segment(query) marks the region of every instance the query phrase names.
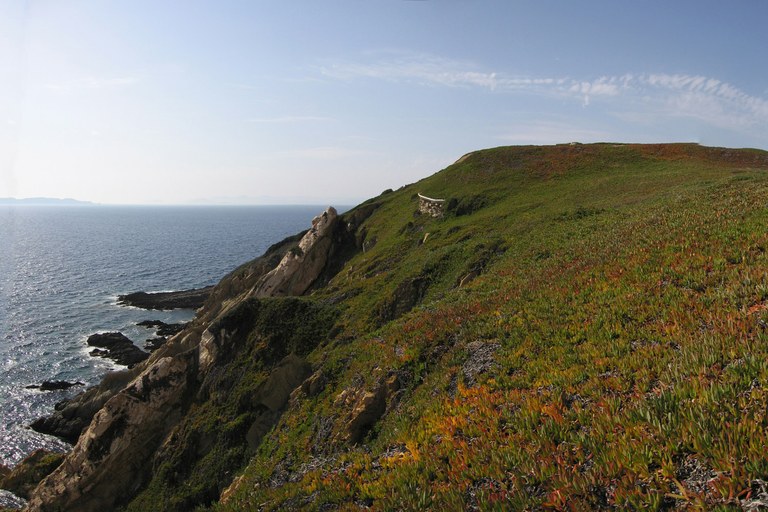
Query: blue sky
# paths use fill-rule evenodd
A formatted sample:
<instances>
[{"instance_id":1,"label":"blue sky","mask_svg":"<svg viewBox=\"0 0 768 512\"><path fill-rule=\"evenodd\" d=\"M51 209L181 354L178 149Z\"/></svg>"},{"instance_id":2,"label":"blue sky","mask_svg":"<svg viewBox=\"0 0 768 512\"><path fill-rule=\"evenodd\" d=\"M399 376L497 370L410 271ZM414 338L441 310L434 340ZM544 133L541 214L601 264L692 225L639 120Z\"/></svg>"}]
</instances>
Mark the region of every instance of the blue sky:
<instances>
[{"instance_id":1,"label":"blue sky","mask_svg":"<svg viewBox=\"0 0 768 512\"><path fill-rule=\"evenodd\" d=\"M0 197L70 197L104 203L284 203L351 204L434 173L469 151L501 145L607 141L632 142L695 141L706 145L768 148L768 30L768 1L608 1L422 0L192 1L0 0Z\"/></svg>"}]
</instances>

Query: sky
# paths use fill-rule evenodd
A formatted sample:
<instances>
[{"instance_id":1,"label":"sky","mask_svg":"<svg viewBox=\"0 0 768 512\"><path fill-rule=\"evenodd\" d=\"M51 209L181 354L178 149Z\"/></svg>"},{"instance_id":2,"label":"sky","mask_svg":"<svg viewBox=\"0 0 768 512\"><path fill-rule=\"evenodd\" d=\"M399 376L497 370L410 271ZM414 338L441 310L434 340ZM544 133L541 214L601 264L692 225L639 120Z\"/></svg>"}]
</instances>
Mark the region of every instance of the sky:
<instances>
[{"instance_id":1,"label":"sky","mask_svg":"<svg viewBox=\"0 0 768 512\"><path fill-rule=\"evenodd\" d=\"M506 145L578 142L697 142L703 145L768 149L768 2L762 0L724 1L378 0L177 0L0 0L0 197L67 197L108 204L352 204L431 175L472 150Z\"/></svg>"}]
</instances>

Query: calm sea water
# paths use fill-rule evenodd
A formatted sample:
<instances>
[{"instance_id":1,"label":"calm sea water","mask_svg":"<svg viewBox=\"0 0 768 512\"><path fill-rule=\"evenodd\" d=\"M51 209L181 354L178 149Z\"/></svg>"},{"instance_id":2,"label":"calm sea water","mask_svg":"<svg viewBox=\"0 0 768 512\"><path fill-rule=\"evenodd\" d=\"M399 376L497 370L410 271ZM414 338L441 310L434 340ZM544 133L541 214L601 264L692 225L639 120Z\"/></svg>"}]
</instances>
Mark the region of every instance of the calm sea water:
<instances>
[{"instance_id":1,"label":"calm sea water","mask_svg":"<svg viewBox=\"0 0 768 512\"><path fill-rule=\"evenodd\" d=\"M82 387L64 391L42 392L24 387L47 380L67 380L95 384L105 372L117 368L106 360L89 357L85 340L91 333L120 330L140 346L153 332L135 325L138 321L157 319L169 323L192 319L192 311L157 312L115 305L117 295L134 291L157 291L187 289L214 284L235 267L262 254L269 245L309 227L312 218L324 209L319 206L263 207L123 207L89 206L64 207L0 206L0 464L12 466L36 448L63 449L68 445L25 428L35 419L51 411L55 403L78 392Z\"/></svg>"}]
</instances>

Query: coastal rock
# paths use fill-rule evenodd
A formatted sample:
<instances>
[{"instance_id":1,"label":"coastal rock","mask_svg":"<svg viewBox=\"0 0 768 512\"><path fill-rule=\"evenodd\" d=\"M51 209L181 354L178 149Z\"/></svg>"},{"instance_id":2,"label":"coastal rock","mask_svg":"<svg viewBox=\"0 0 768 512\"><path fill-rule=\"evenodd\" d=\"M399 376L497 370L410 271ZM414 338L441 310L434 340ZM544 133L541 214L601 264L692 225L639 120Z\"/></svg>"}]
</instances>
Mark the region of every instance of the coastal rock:
<instances>
[{"instance_id":1,"label":"coastal rock","mask_svg":"<svg viewBox=\"0 0 768 512\"><path fill-rule=\"evenodd\" d=\"M163 322L159 320L144 320L146 321L141 321L136 324L138 326L150 328L154 327L158 327L165 324Z\"/></svg>"},{"instance_id":2,"label":"coastal rock","mask_svg":"<svg viewBox=\"0 0 768 512\"><path fill-rule=\"evenodd\" d=\"M25 499L28 499L32 490L47 476L53 472L61 463L66 455L59 453L55 453L42 449L38 449L32 453L14 467L12 471L0 480L0 488L10 491L16 495Z\"/></svg>"},{"instance_id":3,"label":"coastal rock","mask_svg":"<svg viewBox=\"0 0 768 512\"><path fill-rule=\"evenodd\" d=\"M256 286L253 291L253 295L257 297L284 296L292 296L301 295L307 291L324 269L333 244L332 233L339 215L333 207L329 207L321 215L314 218L312 222L312 227L302 238L297 247L289 251L275 268L266 274Z\"/></svg>"},{"instance_id":4,"label":"coastal rock","mask_svg":"<svg viewBox=\"0 0 768 512\"><path fill-rule=\"evenodd\" d=\"M186 328L189 323L180 323L168 324L159 320L147 320L136 323L137 326L151 328L155 328L157 336L171 336L176 334Z\"/></svg>"},{"instance_id":5,"label":"coastal rock","mask_svg":"<svg viewBox=\"0 0 768 512\"><path fill-rule=\"evenodd\" d=\"M82 431L91 421L96 412L113 396L133 379L135 370L123 370L108 373L97 386L91 387L69 400L65 400L56 404L54 412L48 416L40 418L31 424L30 428L38 432L58 437L72 444L76 443Z\"/></svg>"},{"instance_id":6,"label":"coastal rock","mask_svg":"<svg viewBox=\"0 0 768 512\"><path fill-rule=\"evenodd\" d=\"M118 304L123 305L131 306L143 309L165 310L182 309L198 309L204 304L214 287L211 286L203 288L171 292L144 292L142 291L118 296Z\"/></svg>"},{"instance_id":7,"label":"coastal rock","mask_svg":"<svg viewBox=\"0 0 768 512\"><path fill-rule=\"evenodd\" d=\"M144 344L144 348L151 353L159 349L166 343L168 338L163 336L152 338L146 340Z\"/></svg>"},{"instance_id":8,"label":"coastal rock","mask_svg":"<svg viewBox=\"0 0 768 512\"><path fill-rule=\"evenodd\" d=\"M39 384L35 384L26 386L27 389L38 389L42 391L46 391L63 390L68 389L75 386L81 386L85 384L79 381L75 382L61 381L56 380L50 381L46 380Z\"/></svg>"},{"instance_id":9,"label":"coastal rock","mask_svg":"<svg viewBox=\"0 0 768 512\"><path fill-rule=\"evenodd\" d=\"M190 376L196 373L197 354L191 351L178 356L162 358L141 373L120 393L111 398L95 416L61 466L41 482L30 499L27 508L30 512L52 510L87 512L97 512L114 509L125 502L149 475L143 462L150 459L159 443L178 420L188 395Z\"/></svg>"},{"instance_id":10,"label":"coastal rock","mask_svg":"<svg viewBox=\"0 0 768 512\"><path fill-rule=\"evenodd\" d=\"M117 363L126 366L131 367L148 358L149 354L136 347L131 340L121 333L117 332L109 332L91 335L87 340L87 344L97 348L90 352L91 356L103 357L111 359Z\"/></svg>"}]
</instances>

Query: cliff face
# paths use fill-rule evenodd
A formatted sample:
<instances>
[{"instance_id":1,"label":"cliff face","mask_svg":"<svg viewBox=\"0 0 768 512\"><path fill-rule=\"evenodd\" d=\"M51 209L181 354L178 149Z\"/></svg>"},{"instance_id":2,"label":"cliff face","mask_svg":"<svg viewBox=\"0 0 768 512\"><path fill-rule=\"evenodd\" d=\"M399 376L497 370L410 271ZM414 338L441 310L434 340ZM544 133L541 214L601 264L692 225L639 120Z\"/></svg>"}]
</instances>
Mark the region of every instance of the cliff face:
<instances>
[{"instance_id":1,"label":"cliff face","mask_svg":"<svg viewBox=\"0 0 768 512\"><path fill-rule=\"evenodd\" d=\"M765 267L768 262L768 153L688 145L594 145L504 148L474 152L429 179L377 197L340 216L330 209L313 221L312 229L273 246L265 255L237 269L216 286L190 326L132 370L116 374L71 405L86 426L65 462L32 492L29 510L207 510L225 511L371 508L383 510L598 509L757 507L768 494L763 448L768 442L768 365ZM442 217L419 214L419 194L446 199Z\"/></svg>"},{"instance_id":2,"label":"cliff face","mask_svg":"<svg viewBox=\"0 0 768 512\"><path fill-rule=\"evenodd\" d=\"M329 255L341 250L333 244L341 237L334 231L353 229L352 225L341 223L335 209L329 208L313 221L313 227L300 238L292 237L268 250L264 256L235 271L217 286L191 326L173 338L145 364L129 372L123 372L120 379L113 377L69 403L67 415L77 420L64 429L77 443L62 465L41 483L29 501L28 510L98 511L125 504L155 476L147 467L162 467L165 458L179 458L192 466L220 441L209 431L188 433L190 408L199 408L208 401L232 401L226 396L240 385L234 367L243 372L262 372L266 377L249 389L254 395L240 397L232 406L236 411L231 428L244 436L235 442L223 443L241 449L236 465L245 463L244 452L255 448L280 415L289 395L311 372L311 366L300 358L314 345L324 340L332 322L332 313L302 302L288 300L265 303L259 299L276 296L302 295L325 270ZM215 499L230 477L225 474L212 477L211 487L178 508L185 508L197 500L205 502ZM242 362L242 354L256 349L253 368ZM290 327L302 323L302 332L286 332ZM65 422L65 418L58 414L53 421ZM275 266L276 258L282 251L283 256ZM218 413L212 421L223 421ZM132 378L126 386L125 377Z\"/></svg>"}]
</instances>

